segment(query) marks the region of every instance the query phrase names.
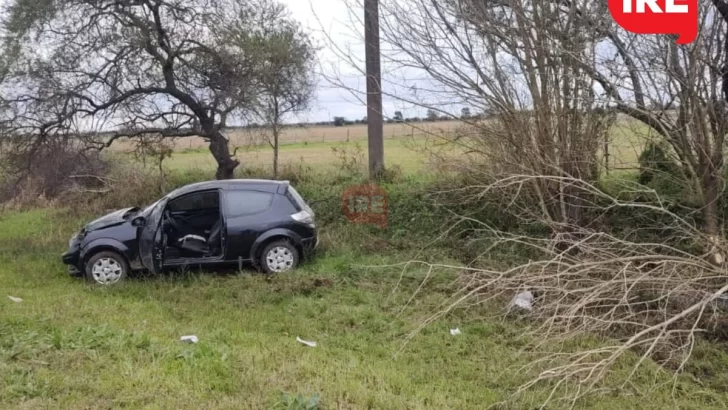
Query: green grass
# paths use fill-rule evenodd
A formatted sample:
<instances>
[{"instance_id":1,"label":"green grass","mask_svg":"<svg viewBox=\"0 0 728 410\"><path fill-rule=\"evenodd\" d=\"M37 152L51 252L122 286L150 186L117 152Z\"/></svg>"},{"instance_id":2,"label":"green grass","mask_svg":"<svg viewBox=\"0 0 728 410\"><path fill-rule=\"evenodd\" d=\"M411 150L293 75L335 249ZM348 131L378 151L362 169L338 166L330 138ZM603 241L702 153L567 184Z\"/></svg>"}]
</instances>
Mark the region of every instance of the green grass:
<instances>
[{"instance_id":1,"label":"green grass","mask_svg":"<svg viewBox=\"0 0 728 410\"><path fill-rule=\"evenodd\" d=\"M425 328L406 343L407 336L435 311L454 290L454 273L438 272L406 306L426 275L422 269L408 268L399 287L401 268L366 268L409 259L417 249L405 247L408 235L399 231L413 223L393 209L393 226L386 234L369 227L353 227L334 222L324 227L324 251L294 274L280 275L270 280L248 271L217 274L190 272L130 280L112 288L101 288L67 276L59 258L67 240L86 218L70 216L67 212L46 210L0 215L0 408L298 408L317 401L320 408L369 409L481 409L509 398L518 386L534 375L517 371L534 357L524 351L524 323L487 319L488 311L476 308L457 311ZM636 375L634 388L619 385L635 358L627 358L611 375L604 395L579 400L577 408L611 409L648 408L725 408L727 396L688 377L680 377L673 391L668 373L649 363ZM546 397L552 386L540 385L502 408L536 408ZM196 334L201 342L194 345L181 344L179 336ZM297 336L319 343L311 349L294 341ZM464 334L452 338L449 328L460 327ZM430 256L442 261L448 253L429 252ZM23 303L13 303L6 296L22 297Z\"/></svg>"},{"instance_id":2,"label":"green grass","mask_svg":"<svg viewBox=\"0 0 728 410\"><path fill-rule=\"evenodd\" d=\"M609 164L610 169L631 168L639 167L639 158L648 141L654 138L653 131L643 124L633 120L622 120L610 129ZM599 150L602 156L604 154L603 150Z\"/></svg>"},{"instance_id":3,"label":"green grass","mask_svg":"<svg viewBox=\"0 0 728 410\"><path fill-rule=\"evenodd\" d=\"M250 271L219 273L187 272L135 279L111 288L101 288L67 276L59 260L69 237L95 214L63 210L41 210L0 214L0 408L205 408L480 409L511 399L503 408L522 409L538 408L554 385L540 384L522 396L511 398L518 386L537 375L519 371L540 353L528 351L524 333L529 323L493 318L497 311L483 306L457 310L408 338L419 325L437 311L458 286L453 272L439 272L420 289L425 269L408 268L400 284L401 268L370 268L416 258L453 263L454 253L445 243L420 251L448 221L417 194L430 180L423 172L426 148L441 149L431 141L396 138L385 140L386 164L400 166L406 176L386 186L390 193L390 227L384 232L372 227L352 226L341 220L339 196L344 187L358 179L341 171L344 161L365 166L366 143L292 143L281 147L281 164L306 166L313 170L296 186L310 200L332 199L315 205L325 246L320 256L294 273L269 280ZM624 358L604 382L601 394L582 398L574 408L611 409L728 408L728 391L725 387L728 356L721 346L701 341L685 372L673 384L671 374L648 361L627 387L622 384L637 359L632 354ZM164 165L173 171L170 184L184 184L210 176L215 163L206 149L177 151ZM613 129L611 151L613 168L634 166L646 136L639 126L624 122ZM238 153L246 169L270 165L271 149L257 147ZM617 184L635 172L617 170L604 179L605 185ZM180 335L197 334L200 344L181 344ZM297 336L319 343L313 350L294 341ZM595 337L569 349L606 343ZM150 201L154 184L138 196ZM495 255L504 263L520 255ZM453 326L464 332L456 338L448 333ZM6 296L22 297L23 303L13 303ZM548 408L563 408L563 402Z\"/></svg>"}]
</instances>

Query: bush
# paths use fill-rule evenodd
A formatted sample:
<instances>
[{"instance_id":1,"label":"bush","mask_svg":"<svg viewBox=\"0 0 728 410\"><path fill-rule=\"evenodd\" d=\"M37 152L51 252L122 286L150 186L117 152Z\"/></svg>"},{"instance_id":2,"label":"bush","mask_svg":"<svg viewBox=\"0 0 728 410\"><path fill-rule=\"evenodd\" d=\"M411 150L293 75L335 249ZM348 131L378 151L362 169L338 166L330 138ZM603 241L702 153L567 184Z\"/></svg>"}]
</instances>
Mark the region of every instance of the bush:
<instances>
[{"instance_id":1,"label":"bush","mask_svg":"<svg viewBox=\"0 0 728 410\"><path fill-rule=\"evenodd\" d=\"M680 170L679 166L671 159L668 153L669 149L663 144L650 142L640 156L639 159L640 168L638 182L655 190L660 196L679 200L686 199L686 181Z\"/></svg>"},{"instance_id":2,"label":"bush","mask_svg":"<svg viewBox=\"0 0 728 410\"><path fill-rule=\"evenodd\" d=\"M83 150L74 145L72 141L57 139L52 139L24 145L10 144L2 155L2 173L4 177L0 189L0 203L11 203L16 206L34 206L54 201L69 191L80 190L96 191L103 189L106 177L111 168L110 163L97 151Z\"/></svg>"}]
</instances>

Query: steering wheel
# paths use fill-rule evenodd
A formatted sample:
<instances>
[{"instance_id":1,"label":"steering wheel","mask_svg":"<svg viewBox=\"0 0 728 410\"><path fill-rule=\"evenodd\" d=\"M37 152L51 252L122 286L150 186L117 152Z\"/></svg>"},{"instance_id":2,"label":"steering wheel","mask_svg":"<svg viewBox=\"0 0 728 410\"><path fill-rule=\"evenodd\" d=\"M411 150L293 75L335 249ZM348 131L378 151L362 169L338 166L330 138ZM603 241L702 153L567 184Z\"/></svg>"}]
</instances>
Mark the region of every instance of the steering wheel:
<instances>
[{"instance_id":1,"label":"steering wheel","mask_svg":"<svg viewBox=\"0 0 728 410\"><path fill-rule=\"evenodd\" d=\"M165 210L165 219L168 225L169 226L177 232L181 232L182 230L179 224L176 220L171 214L170 210Z\"/></svg>"}]
</instances>

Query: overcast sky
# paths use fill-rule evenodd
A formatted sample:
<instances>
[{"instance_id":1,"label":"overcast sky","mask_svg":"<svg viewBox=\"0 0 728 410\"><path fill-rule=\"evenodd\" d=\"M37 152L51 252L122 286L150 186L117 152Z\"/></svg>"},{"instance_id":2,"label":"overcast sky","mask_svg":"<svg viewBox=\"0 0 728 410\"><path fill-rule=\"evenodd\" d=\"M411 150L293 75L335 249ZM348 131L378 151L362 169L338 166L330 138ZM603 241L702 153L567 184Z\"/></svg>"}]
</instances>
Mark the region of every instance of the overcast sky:
<instances>
[{"instance_id":1,"label":"overcast sky","mask_svg":"<svg viewBox=\"0 0 728 410\"><path fill-rule=\"evenodd\" d=\"M325 77L339 77L333 64L338 60L335 48L331 46L332 38L337 38L336 44L344 48L349 44L359 42L356 31L349 22L349 12L344 0L278 0L287 5L293 16L312 32L318 46L322 48L319 53L320 65L319 70L324 73L319 79L316 101L310 112L301 116L301 120L314 122L327 121L336 116L342 116L351 119L359 119L366 115L366 106L360 102L355 94L334 85ZM349 71L349 67L342 64L342 69Z\"/></svg>"},{"instance_id":2,"label":"overcast sky","mask_svg":"<svg viewBox=\"0 0 728 410\"><path fill-rule=\"evenodd\" d=\"M287 5L294 17L300 21L302 25L310 30L321 49L319 53L321 75L315 103L310 112L301 116L300 121L328 121L335 116L342 116L351 120L360 119L366 115L366 106L361 100L365 99L365 77L341 57L342 54L347 54L360 61L359 68L363 68L364 55L363 38L363 24L358 24L354 19L364 19L361 10L350 10L344 0L278 0ZM422 110L401 103L385 96L383 100L385 116L393 116L395 110L402 110L406 117L423 116Z\"/></svg>"}]
</instances>

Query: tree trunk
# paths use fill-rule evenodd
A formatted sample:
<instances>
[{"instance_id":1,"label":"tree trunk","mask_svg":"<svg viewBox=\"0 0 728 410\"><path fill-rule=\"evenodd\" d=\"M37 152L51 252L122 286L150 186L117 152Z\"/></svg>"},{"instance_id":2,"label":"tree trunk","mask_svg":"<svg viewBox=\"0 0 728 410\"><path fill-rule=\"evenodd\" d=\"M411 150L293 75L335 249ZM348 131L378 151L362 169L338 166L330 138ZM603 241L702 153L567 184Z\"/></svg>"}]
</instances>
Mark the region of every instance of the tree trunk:
<instances>
[{"instance_id":1,"label":"tree trunk","mask_svg":"<svg viewBox=\"0 0 728 410\"><path fill-rule=\"evenodd\" d=\"M227 140L219 131L216 131L209 136L210 144L209 148L218 165L216 173L216 180L233 179L234 177L234 172L236 168L240 163L238 160L232 157L230 151Z\"/></svg>"},{"instance_id":2,"label":"tree trunk","mask_svg":"<svg viewBox=\"0 0 728 410\"><path fill-rule=\"evenodd\" d=\"M718 206L720 190L719 182L714 173L713 167L709 167L710 169L705 172L703 176L703 189L705 201L703 210L704 220L704 227L705 233L711 236L715 236L719 235L719 213Z\"/></svg>"},{"instance_id":3,"label":"tree trunk","mask_svg":"<svg viewBox=\"0 0 728 410\"><path fill-rule=\"evenodd\" d=\"M274 155L273 160L274 176L277 180L279 171L278 167L279 159L279 139L277 133L274 136Z\"/></svg>"},{"instance_id":4,"label":"tree trunk","mask_svg":"<svg viewBox=\"0 0 728 410\"><path fill-rule=\"evenodd\" d=\"M704 232L709 236L709 261L716 266L722 266L725 261L725 257L723 253L724 246L724 240L720 230L719 210L720 182L716 175L714 167L708 166L702 177L702 187L705 201L703 209L704 227Z\"/></svg>"}]
</instances>

